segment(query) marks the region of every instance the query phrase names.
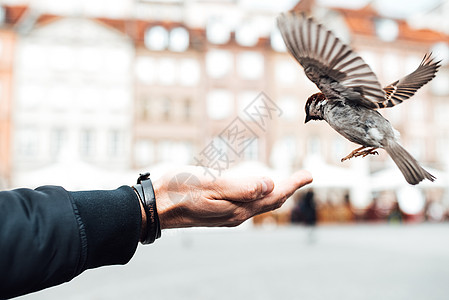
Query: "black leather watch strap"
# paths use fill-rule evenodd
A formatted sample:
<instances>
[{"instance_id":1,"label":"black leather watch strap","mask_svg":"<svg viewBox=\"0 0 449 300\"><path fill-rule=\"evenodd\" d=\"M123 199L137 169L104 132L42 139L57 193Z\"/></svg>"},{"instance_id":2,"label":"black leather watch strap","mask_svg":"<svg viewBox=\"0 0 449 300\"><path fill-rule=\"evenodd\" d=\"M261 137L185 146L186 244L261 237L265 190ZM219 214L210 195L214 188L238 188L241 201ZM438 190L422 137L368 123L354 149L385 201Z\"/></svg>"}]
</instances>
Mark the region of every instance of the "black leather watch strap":
<instances>
[{"instance_id":1,"label":"black leather watch strap","mask_svg":"<svg viewBox=\"0 0 449 300\"><path fill-rule=\"evenodd\" d=\"M145 210L147 222L146 231L142 238L140 242L143 244L150 244L152 243L161 236L161 231L159 219L157 211L155 195L151 179L149 177L151 173L145 173L140 175L134 188L143 204Z\"/></svg>"}]
</instances>

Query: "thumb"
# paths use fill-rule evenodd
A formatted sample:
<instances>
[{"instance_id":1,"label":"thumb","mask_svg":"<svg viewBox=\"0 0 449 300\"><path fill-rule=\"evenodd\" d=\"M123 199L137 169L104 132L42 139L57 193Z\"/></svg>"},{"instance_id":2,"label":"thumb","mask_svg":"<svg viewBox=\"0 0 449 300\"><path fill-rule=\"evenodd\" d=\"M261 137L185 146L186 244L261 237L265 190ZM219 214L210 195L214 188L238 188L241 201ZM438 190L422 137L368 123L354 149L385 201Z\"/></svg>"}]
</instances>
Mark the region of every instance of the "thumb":
<instances>
[{"instance_id":1,"label":"thumb","mask_svg":"<svg viewBox=\"0 0 449 300\"><path fill-rule=\"evenodd\" d=\"M262 198L266 195L272 192L274 188L274 183L272 179L267 177L234 178L226 177L222 177L215 181L216 186L212 189L218 194L213 198L219 199L223 199L233 201L244 202L253 201Z\"/></svg>"}]
</instances>

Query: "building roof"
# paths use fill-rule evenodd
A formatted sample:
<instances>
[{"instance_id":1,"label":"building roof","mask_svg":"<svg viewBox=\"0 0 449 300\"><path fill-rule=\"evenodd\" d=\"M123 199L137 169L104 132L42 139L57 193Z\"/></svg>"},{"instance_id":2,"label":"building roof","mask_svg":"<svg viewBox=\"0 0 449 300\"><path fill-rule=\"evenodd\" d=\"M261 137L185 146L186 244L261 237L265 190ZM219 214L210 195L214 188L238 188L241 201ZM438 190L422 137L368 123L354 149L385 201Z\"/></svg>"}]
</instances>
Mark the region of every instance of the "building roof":
<instances>
[{"instance_id":1,"label":"building roof","mask_svg":"<svg viewBox=\"0 0 449 300\"><path fill-rule=\"evenodd\" d=\"M143 44L146 29L151 26L159 25L169 29L180 26L186 27L189 31L192 40L194 44L198 44L206 38L205 28L188 28L183 23L168 21L156 21L136 19L116 19L100 17L94 19L127 35L134 40L136 44ZM349 29L352 34L370 37L376 37L376 21L386 18L382 16L370 4L359 9L354 9L335 7L329 8L342 15ZM441 32L429 29L416 29L410 26L405 19L394 19L398 26L399 31L397 40L408 41L429 44L440 42L449 42L449 36ZM23 5L17 5L13 6L5 5L5 24L13 27L20 23L30 13L29 6ZM36 19L36 24L41 25L49 23L62 17L60 16L45 14L41 14ZM313 0L301 0L294 8L294 10L304 10L311 11L311 6L315 5ZM266 46L269 42L269 37L261 37L255 47ZM235 43L235 36L232 32L229 43Z\"/></svg>"},{"instance_id":2,"label":"building roof","mask_svg":"<svg viewBox=\"0 0 449 300\"><path fill-rule=\"evenodd\" d=\"M369 4L361 9L331 8L343 16L351 32L357 35L372 36L376 36L376 21L380 19L386 19L382 16ZM397 40L416 42L430 44L443 41L448 42L449 40L449 36L441 32L428 29L416 29L411 27L405 19L393 19L398 25L399 32Z\"/></svg>"},{"instance_id":3,"label":"building roof","mask_svg":"<svg viewBox=\"0 0 449 300\"><path fill-rule=\"evenodd\" d=\"M22 5L18 6L3 6L5 10L5 23L9 25L13 25L17 23L22 17L26 12L28 10L28 6Z\"/></svg>"}]
</instances>

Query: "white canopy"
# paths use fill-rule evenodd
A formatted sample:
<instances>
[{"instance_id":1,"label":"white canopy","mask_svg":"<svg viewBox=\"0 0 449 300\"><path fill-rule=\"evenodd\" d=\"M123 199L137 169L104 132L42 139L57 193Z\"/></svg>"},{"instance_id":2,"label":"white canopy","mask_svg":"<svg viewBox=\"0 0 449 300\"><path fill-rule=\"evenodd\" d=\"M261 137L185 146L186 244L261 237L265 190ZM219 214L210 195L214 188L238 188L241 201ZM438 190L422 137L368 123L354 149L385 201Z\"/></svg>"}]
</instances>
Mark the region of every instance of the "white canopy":
<instances>
[{"instance_id":1,"label":"white canopy","mask_svg":"<svg viewBox=\"0 0 449 300\"><path fill-rule=\"evenodd\" d=\"M306 159L304 164L304 168L313 174L313 181L312 186L318 188L350 188L357 184L357 183L360 178L361 177L354 174L354 170L346 168L334 166L327 164L319 157L313 156Z\"/></svg>"},{"instance_id":2,"label":"white canopy","mask_svg":"<svg viewBox=\"0 0 449 300\"><path fill-rule=\"evenodd\" d=\"M13 185L17 187L26 187L33 188L44 185L59 185L69 190L98 189L113 189L123 185L132 185L138 176L133 172L127 171L116 171L112 172L109 170L100 168L81 161L71 161L69 162L59 162L37 170L17 172L14 177Z\"/></svg>"},{"instance_id":3,"label":"white canopy","mask_svg":"<svg viewBox=\"0 0 449 300\"><path fill-rule=\"evenodd\" d=\"M371 176L370 183L371 189L374 191L379 190L398 189L403 188L409 186L405 179L399 170L396 166L392 166L392 167L375 173ZM448 179L446 174L438 170L424 167L427 171L436 177L436 180L433 182L426 180L422 181L417 187L422 188L443 188L448 186Z\"/></svg>"}]
</instances>

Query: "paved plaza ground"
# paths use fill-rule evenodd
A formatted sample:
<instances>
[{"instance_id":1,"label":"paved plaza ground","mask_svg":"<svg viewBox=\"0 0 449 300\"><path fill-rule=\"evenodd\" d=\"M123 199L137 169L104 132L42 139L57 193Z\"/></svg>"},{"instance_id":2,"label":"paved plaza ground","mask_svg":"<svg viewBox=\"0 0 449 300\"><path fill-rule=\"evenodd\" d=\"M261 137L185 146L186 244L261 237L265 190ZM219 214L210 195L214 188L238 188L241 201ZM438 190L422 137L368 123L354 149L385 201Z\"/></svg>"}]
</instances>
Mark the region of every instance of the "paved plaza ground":
<instances>
[{"instance_id":1,"label":"paved plaza ground","mask_svg":"<svg viewBox=\"0 0 449 300\"><path fill-rule=\"evenodd\" d=\"M449 224L392 225L384 224L371 225L319 226L312 232L306 227L297 226L275 228L199 229L165 231L163 237L153 245L139 248L134 258L125 266L116 266L87 271L69 283L19 298L23 300L54 300L159 299L364 299L449 299Z\"/></svg>"}]
</instances>

